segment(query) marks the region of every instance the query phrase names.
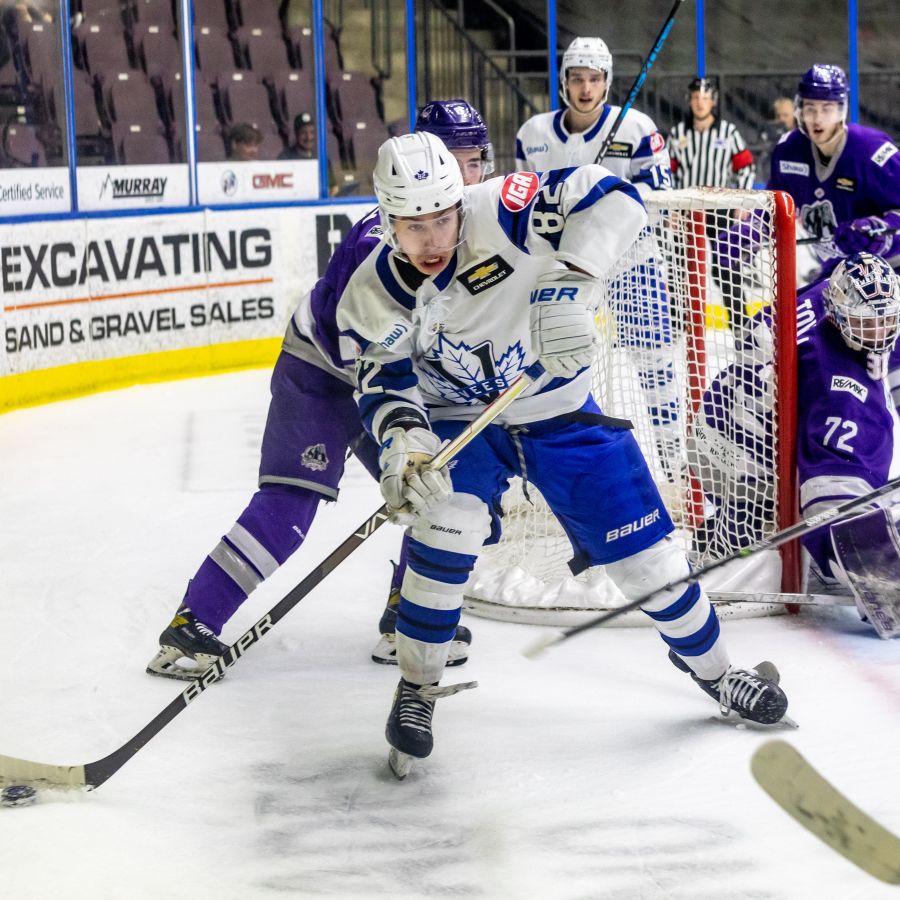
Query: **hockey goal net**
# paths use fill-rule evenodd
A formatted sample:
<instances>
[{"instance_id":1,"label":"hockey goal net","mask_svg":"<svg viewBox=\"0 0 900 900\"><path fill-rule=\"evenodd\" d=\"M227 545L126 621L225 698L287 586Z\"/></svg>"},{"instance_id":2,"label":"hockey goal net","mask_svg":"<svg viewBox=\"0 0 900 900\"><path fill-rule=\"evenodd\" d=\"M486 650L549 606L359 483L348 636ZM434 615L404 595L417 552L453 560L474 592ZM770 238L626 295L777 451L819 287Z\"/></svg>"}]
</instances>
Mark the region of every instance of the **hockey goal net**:
<instances>
[{"instance_id":1,"label":"hockey goal net","mask_svg":"<svg viewBox=\"0 0 900 900\"><path fill-rule=\"evenodd\" d=\"M697 188L649 195L649 225L608 278L597 321L602 344L593 371L593 393L604 414L629 420L687 554L695 567L723 557L796 521L795 437L795 247L793 203L784 193ZM466 608L481 616L540 624L573 624L626 602L599 566L571 575L572 547L536 487L516 480L504 498L503 537L497 545L485 547L466 589ZM800 586L799 551L791 544L781 550L764 551L717 570L703 583L724 615L754 615L784 611L781 603L746 603L749 594L794 593ZM635 611L616 620L618 624L640 624L647 618Z\"/></svg>"}]
</instances>

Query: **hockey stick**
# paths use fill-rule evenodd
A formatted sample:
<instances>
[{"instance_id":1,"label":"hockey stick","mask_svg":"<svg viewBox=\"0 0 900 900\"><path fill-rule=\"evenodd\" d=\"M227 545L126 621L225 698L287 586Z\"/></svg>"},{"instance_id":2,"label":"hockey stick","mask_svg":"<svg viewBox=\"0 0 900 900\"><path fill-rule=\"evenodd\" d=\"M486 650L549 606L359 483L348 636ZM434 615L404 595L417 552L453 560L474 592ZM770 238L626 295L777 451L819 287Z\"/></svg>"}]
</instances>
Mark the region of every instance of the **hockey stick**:
<instances>
[{"instance_id":1,"label":"hockey stick","mask_svg":"<svg viewBox=\"0 0 900 900\"><path fill-rule=\"evenodd\" d=\"M678 586L695 583L711 572L736 560L749 557L761 551L776 548L790 541L803 536L827 523L843 518L900 488L900 476L879 488L802 520L752 545L697 569L682 578L675 580L622 606L555 634L542 638L524 649L523 655L533 659L546 650L585 631L592 629L640 607L658 594Z\"/></svg>"},{"instance_id":2,"label":"hockey stick","mask_svg":"<svg viewBox=\"0 0 900 900\"><path fill-rule=\"evenodd\" d=\"M0 785L26 785L49 788L97 788L112 776L171 721L215 682L296 605L388 520L388 508L384 505L365 521L265 615L231 645L221 657L193 681L139 732L111 754L96 761L74 766L52 765L0 755ZM436 468L442 468L505 410L544 371L539 364L534 364L521 375L452 441L439 451L429 464Z\"/></svg>"},{"instance_id":3,"label":"hockey stick","mask_svg":"<svg viewBox=\"0 0 900 900\"><path fill-rule=\"evenodd\" d=\"M822 243L826 243L832 240L831 238L819 237L809 237L796 240L796 245L805 245ZM865 233L873 236L886 235L893 235L900 234L900 228L886 228L865 232Z\"/></svg>"},{"instance_id":4,"label":"hockey stick","mask_svg":"<svg viewBox=\"0 0 900 900\"><path fill-rule=\"evenodd\" d=\"M618 115L603 142L595 160L595 164L600 164L607 153L612 143L624 117L635 101L647 76L668 36L674 22L675 17L684 0L676 0L657 38L628 93L626 100L622 106Z\"/></svg>"},{"instance_id":5,"label":"hockey stick","mask_svg":"<svg viewBox=\"0 0 900 900\"><path fill-rule=\"evenodd\" d=\"M771 740L761 745L752 756L751 770L755 779L771 798L804 827L838 853L875 878L892 885L900 885L900 837L887 830L843 795L812 766L794 747L782 740Z\"/></svg>"}]
</instances>

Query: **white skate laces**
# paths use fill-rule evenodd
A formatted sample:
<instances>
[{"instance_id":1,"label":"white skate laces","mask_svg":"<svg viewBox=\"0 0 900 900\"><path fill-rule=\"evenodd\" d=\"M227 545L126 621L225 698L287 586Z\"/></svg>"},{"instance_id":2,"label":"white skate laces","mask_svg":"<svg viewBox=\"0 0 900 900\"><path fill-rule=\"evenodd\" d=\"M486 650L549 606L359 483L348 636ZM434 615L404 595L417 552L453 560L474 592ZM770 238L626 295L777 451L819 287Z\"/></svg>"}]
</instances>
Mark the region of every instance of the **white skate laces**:
<instances>
[{"instance_id":1,"label":"white skate laces","mask_svg":"<svg viewBox=\"0 0 900 900\"><path fill-rule=\"evenodd\" d=\"M719 707L722 715L727 716L729 712L737 708L753 712L768 686L755 672L729 667L719 680L720 703Z\"/></svg>"},{"instance_id":2,"label":"white skate laces","mask_svg":"<svg viewBox=\"0 0 900 900\"><path fill-rule=\"evenodd\" d=\"M442 686L438 685L427 685L417 688L405 682L402 689L403 693L398 712L398 718L401 726L415 728L421 730L430 730L431 722L435 701L478 686L477 681Z\"/></svg>"}]
</instances>

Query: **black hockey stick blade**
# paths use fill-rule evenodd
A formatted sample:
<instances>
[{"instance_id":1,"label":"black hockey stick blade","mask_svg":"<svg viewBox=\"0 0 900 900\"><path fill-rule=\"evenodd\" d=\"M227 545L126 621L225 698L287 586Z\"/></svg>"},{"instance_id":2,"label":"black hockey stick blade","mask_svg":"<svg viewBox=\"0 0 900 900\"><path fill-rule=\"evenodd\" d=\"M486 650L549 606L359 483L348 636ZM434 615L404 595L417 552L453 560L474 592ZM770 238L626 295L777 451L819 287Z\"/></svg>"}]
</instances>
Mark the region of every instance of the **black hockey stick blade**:
<instances>
[{"instance_id":1,"label":"black hockey stick blade","mask_svg":"<svg viewBox=\"0 0 900 900\"><path fill-rule=\"evenodd\" d=\"M900 475L866 494L846 501L800 521L748 547L739 550L730 555L713 561L691 572L682 578L674 580L619 607L596 616L579 624L539 639L523 650L523 655L529 658L537 658L547 650L581 633L600 626L627 613L639 608L659 594L681 585L688 585L699 581L706 575L739 559L747 558L765 550L773 549L805 535L825 525L842 519L900 489Z\"/></svg>"},{"instance_id":2,"label":"black hockey stick blade","mask_svg":"<svg viewBox=\"0 0 900 900\"><path fill-rule=\"evenodd\" d=\"M97 761L75 766L53 765L0 755L0 785L28 785L40 788L73 789L95 789L104 783L193 701L214 683L280 620L379 528L389 517L386 505L382 507L365 521L265 615L226 650L220 658L193 681L139 732L111 754ZM465 446L501 414L530 384L545 372L538 362L523 372L459 434L433 457L430 464L441 469Z\"/></svg>"},{"instance_id":3,"label":"black hockey stick blade","mask_svg":"<svg viewBox=\"0 0 900 900\"><path fill-rule=\"evenodd\" d=\"M875 878L892 885L900 885L900 838L885 828L854 804L828 781L790 744L782 740L770 740L760 746L752 757L751 770L755 779L774 801L805 828L838 853Z\"/></svg>"}]
</instances>

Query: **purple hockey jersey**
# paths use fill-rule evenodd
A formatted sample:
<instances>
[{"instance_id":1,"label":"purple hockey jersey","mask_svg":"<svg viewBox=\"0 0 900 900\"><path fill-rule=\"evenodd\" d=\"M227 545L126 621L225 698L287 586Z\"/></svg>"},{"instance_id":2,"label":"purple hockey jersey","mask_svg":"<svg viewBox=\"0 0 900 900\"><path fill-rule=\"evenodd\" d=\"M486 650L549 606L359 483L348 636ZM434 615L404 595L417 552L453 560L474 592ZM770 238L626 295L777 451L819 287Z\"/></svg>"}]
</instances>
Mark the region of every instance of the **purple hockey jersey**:
<instances>
[{"instance_id":1,"label":"purple hockey jersey","mask_svg":"<svg viewBox=\"0 0 900 900\"><path fill-rule=\"evenodd\" d=\"M797 455L801 510L805 517L884 485L889 478L895 447L894 418L886 382L868 374L868 352L851 350L845 343L838 330L826 317L823 293L828 282L821 282L798 298L798 398ZM825 575L830 575L831 544L828 527L810 534L803 542Z\"/></svg>"},{"instance_id":2,"label":"purple hockey jersey","mask_svg":"<svg viewBox=\"0 0 900 900\"><path fill-rule=\"evenodd\" d=\"M381 240L382 232L378 210L374 209L355 223L333 254L323 275L310 292L302 298L291 318L284 338L283 351L332 372L350 381L351 375L343 371L355 363L355 347L348 338L340 336L335 318L338 302L351 276Z\"/></svg>"},{"instance_id":3,"label":"purple hockey jersey","mask_svg":"<svg viewBox=\"0 0 900 900\"><path fill-rule=\"evenodd\" d=\"M823 280L802 294L797 302L797 378L798 382L797 461L802 515L806 517L883 485L890 477L896 443L895 420L886 382L869 375L869 354L848 348L836 327L826 317ZM707 530L722 554L756 543L765 536L762 524L770 520L774 502L773 410L774 394L769 379L770 367L758 364L760 346L770 342L765 337L772 325L766 308L756 315L742 343L736 345L737 359L717 375L703 396L703 406L687 444L688 462L717 511ZM830 575L831 543L827 526L801 539L824 575ZM752 491L730 481L716 463L741 459L737 469L752 485Z\"/></svg>"},{"instance_id":4,"label":"purple hockey jersey","mask_svg":"<svg viewBox=\"0 0 900 900\"><path fill-rule=\"evenodd\" d=\"M880 216L890 228L900 227L900 153L891 138L881 131L849 123L845 144L826 166L822 166L809 138L797 129L785 135L773 151L771 174L767 189L787 191L794 199L799 219L811 236L824 238L825 242L813 245L820 260L824 263L841 256L830 239L838 224L869 216ZM900 255L900 236L895 236L892 247L885 255L893 264Z\"/></svg>"}]
</instances>

